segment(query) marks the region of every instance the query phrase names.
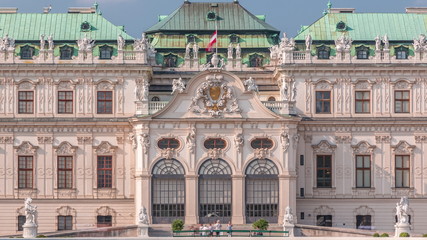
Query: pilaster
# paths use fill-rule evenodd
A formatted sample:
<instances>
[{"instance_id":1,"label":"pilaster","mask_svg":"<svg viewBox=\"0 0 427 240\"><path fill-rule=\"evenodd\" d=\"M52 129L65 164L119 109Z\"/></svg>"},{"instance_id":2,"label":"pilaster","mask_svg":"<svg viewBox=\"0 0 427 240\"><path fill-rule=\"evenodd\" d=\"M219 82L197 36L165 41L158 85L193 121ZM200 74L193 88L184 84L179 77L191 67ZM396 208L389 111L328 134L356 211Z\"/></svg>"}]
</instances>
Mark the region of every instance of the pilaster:
<instances>
[{"instance_id":1,"label":"pilaster","mask_svg":"<svg viewBox=\"0 0 427 240\"><path fill-rule=\"evenodd\" d=\"M193 173L188 173L185 177L186 194L185 195L185 224L189 225L190 224L197 224L198 222L198 208L199 204L198 201L198 176Z\"/></svg>"},{"instance_id":2,"label":"pilaster","mask_svg":"<svg viewBox=\"0 0 427 240\"><path fill-rule=\"evenodd\" d=\"M233 175L232 178L232 187L233 191L232 195L232 223L235 224L244 224L245 222L245 211L244 213L245 206L244 183L245 179L244 175Z\"/></svg>"}]
</instances>

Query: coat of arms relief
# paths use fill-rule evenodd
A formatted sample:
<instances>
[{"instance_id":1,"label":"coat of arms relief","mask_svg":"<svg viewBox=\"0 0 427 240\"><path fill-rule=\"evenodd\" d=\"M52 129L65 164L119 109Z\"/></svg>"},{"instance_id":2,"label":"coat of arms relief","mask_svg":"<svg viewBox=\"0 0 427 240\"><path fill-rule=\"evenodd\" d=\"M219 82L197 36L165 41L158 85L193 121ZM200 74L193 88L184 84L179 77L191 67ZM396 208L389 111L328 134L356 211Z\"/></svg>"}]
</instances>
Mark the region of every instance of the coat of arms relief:
<instances>
[{"instance_id":1,"label":"coat of arms relief","mask_svg":"<svg viewBox=\"0 0 427 240\"><path fill-rule=\"evenodd\" d=\"M227 85L227 83L222 75L218 75L214 74L206 77L206 81L202 83L200 87L196 90L196 96L192 98L192 103L189 108L189 111L193 111L195 113L209 114L213 117L219 117L226 113L236 113L241 111L239 107L236 99L233 93L233 88Z\"/></svg>"}]
</instances>

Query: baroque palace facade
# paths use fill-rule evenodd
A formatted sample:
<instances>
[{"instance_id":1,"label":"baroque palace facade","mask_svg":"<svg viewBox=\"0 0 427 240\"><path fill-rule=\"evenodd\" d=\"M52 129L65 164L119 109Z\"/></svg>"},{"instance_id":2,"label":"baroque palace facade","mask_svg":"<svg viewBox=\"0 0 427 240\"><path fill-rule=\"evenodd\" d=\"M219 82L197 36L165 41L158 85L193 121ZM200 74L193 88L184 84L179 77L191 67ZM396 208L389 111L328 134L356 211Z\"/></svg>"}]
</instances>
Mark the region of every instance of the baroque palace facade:
<instances>
[{"instance_id":1,"label":"baroque palace facade","mask_svg":"<svg viewBox=\"0 0 427 240\"><path fill-rule=\"evenodd\" d=\"M424 162L427 139L427 79L426 9L409 8L406 13L355 13L353 9L329 9L318 21L303 28L295 38L281 37L279 31L265 22L265 16L255 16L235 1L227 3L195 3L187 1L169 16L159 16L159 21L138 39L129 36L122 27L111 24L100 14L96 5L91 8L70 8L68 13L18 14L15 9L0 9L0 73L0 210L0 235L19 234L25 219L22 199L31 197L39 212L39 232L135 225L140 207L146 207L152 224L163 224L182 218L187 224L210 223L218 219L246 225L262 217L272 223L282 223L285 208L290 205L299 224L392 231L395 221L395 205L402 196L409 196L412 231L422 232L427 224L427 217L423 215L427 194L427 167ZM218 29L218 54L205 51L217 23Z\"/></svg>"}]
</instances>

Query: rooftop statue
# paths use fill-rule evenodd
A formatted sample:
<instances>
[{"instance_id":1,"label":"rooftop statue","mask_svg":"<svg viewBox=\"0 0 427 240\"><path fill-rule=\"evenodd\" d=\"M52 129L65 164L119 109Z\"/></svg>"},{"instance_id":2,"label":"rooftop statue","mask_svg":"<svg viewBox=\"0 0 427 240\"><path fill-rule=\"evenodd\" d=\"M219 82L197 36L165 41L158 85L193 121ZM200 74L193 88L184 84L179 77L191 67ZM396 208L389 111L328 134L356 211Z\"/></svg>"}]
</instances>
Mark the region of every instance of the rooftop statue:
<instances>
[{"instance_id":1,"label":"rooftop statue","mask_svg":"<svg viewBox=\"0 0 427 240\"><path fill-rule=\"evenodd\" d=\"M184 82L182 78L181 77L178 79L173 79L172 86L172 93L170 94L174 94L176 92L180 93L184 92L184 91L186 87Z\"/></svg>"},{"instance_id":2,"label":"rooftop statue","mask_svg":"<svg viewBox=\"0 0 427 240\"><path fill-rule=\"evenodd\" d=\"M292 38L289 39L286 34L287 33L283 33L283 38L281 40L279 47L282 51L285 50L294 50L295 46L295 40Z\"/></svg>"},{"instance_id":3,"label":"rooftop statue","mask_svg":"<svg viewBox=\"0 0 427 240\"><path fill-rule=\"evenodd\" d=\"M246 91L249 91L258 92L258 87L255 83L255 81L251 76L250 78L244 81L244 85L246 86Z\"/></svg>"},{"instance_id":4,"label":"rooftop statue","mask_svg":"<svg viewBox=\"0 0 427 240\"><path fill-rule=\"evenodd\" d=\"M310 51L311 50L312 42L312 38L310 34L308 34L305 39L306 51Z\"/></svg>"},{"instance_id":5,"label":"rooftop statue","mask_svg":"<svg viewBox=\"0 0 427 240\"><path fill-rule=\"evenodd\" d=\"M413 43L414 49L414 50L418 52L422 52L426 50L427 50L427 46L426 37L424 34L420 34L418 39L414 39Z\"/></svg>"},{"instance_id":6,"label":"rooftop statue","mask_svg":"<svg viewBox=\"0 0 427 240\"><path fill-rule=\"evenodd\" d=\"M10 39L7 33L4 38L3 36L3 39L0 39L0 50L2 51L9 50L13 50L15 47L15 40L11 38Z\"/></svg>"},{"instance_id":7,"label":"rooftop statue","mask_svg":"<svg viewBox=\"0 0 427 240\"><path fill-rule=\"evenodd\" d=\"M335 39L336 50L340 52L346 50L350 50L352 43L353 42L351 38L343 34L336 40Z\"/></svg>"},{"instance_id":8,"label":"rooftop statue","mask_svg":"<svg viewBox=\"0 0 427 240\"><path fill-rule=\"evenodd\" d=\"M198 59L198 57L199 47L197 43L193 43L193 57L194 59Z\"/></svg>"},{"instance_id":9,"label":"rooftop statue","mask_svg":"<svg viewBox=\"0 0 427 240\"><path fill-rule=\"evenodd\" d=\"M231 42L228 46L227 53L228 59L232 59L233 57L233 45Z\"/></svg>"},{"instance_id":10,"label":"rooftop statue","mask_svg":"<svg viewBox=\"0 0 427 240\"><path fill-rule=\"evenodd\" d=\"M49 35L48 38L48 44L49 50L53 50L54 48L53 36L51 35Z\"/></svg>"},{"instance_id":11,"label":"rooftop statue","mask_svg":"<svg viewBox=\"0 0 427 240\"><path fill-rule=\"evenodd\" d=\"M384 49L388 50L389 48L389 39L387 35L388 34L384 35L383 40L384 45Z\"/></svg>"},{"instance_id":12,"label":"rooftop statue","mask_svg":"<svg viewBox=\"0 0 427 240\"><path fill-rule=\"evenodd\" d=\"M239 42L236 47L236 58L239 59L241 58L241 47Z\"/></svg>"},{"instance_id":13,"label":"rooftop statue","mask_svg":"<svg viewBox=\"0 0 427 240\"><path fill-rule=\"evenodd\" d=\"M117 42L118 50L124 50L125 44L125 39L121 36L123 35L119 35L117 39Z\"/></svg>"},{"instance_id":14,"label":"rooftop statue","mask_svg":"<svg viewBox=\"0 0 427 240\"><path fill-rule=\"evenodd\" d=\"M40 37L40 50L44 50L45 48L45 43L46 43L45 39L45 35L43 34L41 34Z\"/></svg>"},{"instance_id":15,"label":"rooftop statue","mask_svg":"<svg viewBox=\"0 0 427 240\"><path fill-rule=\"evenodd\" d=\"M91 51L95 44L95 40L90 39L92 38L87 38L86 34L83 39L79 39L77 42L79 49L79 51Z\"/></svg>"},{"instance_id":16,"label":"rooftop statue","mask_svg":"<svg viewBox=\"0 0 427 240\"><path fill-rule=\"evenodd\" d=\"M376 51L380 51L381 49L381 39L378 34L377 37L375 39L375 49Z\"/></svg>"}]
</instances>

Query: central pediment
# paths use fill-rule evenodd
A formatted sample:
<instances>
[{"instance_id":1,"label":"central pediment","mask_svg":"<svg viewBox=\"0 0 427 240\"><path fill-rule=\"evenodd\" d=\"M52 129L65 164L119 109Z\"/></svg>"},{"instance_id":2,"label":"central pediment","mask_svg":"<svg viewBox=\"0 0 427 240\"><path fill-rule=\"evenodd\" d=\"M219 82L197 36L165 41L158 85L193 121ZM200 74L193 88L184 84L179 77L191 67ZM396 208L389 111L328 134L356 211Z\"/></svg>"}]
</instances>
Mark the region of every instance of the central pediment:
<instances>
[{"instance_id":1,"label":"central pediment","mask_svg":"<svg viewBox=\"0 0 427 240\"><path fill-rule=\"evenodd\" d=\"M199 74L194 77L186 84L188 88L174 91L174 96L165 108L151 117L157 119L166 119L177 118L181 119L202 118L210 119L237 118L256 118L260 119L267 118L279 118L279 116L272 112L263 105L259 99L257 91L246 91L245 87L242 80L232 73L220 70L212 71L208 70ZM174 80L180 86L185 85Z\"/></svg>"}]
</instances>

